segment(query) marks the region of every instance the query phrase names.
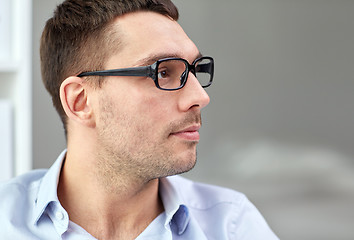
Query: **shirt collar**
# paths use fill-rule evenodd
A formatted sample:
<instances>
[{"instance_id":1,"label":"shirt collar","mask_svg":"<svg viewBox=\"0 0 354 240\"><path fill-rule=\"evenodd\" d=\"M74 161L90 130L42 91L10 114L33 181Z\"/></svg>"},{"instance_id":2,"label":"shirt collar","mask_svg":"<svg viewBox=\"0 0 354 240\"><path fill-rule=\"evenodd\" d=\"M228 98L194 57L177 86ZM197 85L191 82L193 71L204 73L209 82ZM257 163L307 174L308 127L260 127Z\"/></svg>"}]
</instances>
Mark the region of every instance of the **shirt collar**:
<instances>
[{"instance_id":1,"label":"shirt collar","mask_svg":"<svg viewBox=\"0 0 354 240\"><path fill-rule=\"evenodd\" d=\"M52 166L47 172L42 179L39 180L39 186L37 195L35 199L33 219L33 224L37 224L40 219L43 215L49 205L53 202L57 203L60 205L57 194L57 190L59 179L61 168L66 155L66 150L64 150L59 156L55 162Z\"/></svg>"},{"instance_id":2,"label":"shirt collar","mask_svg":"<svg viewBox=\"0 0 354 240\"><path fill-rule=\"evenodd\" d=\"M179 235L183 234L187 227L190 219L189 211L177 189L168 178L161 178L160 181L159 191L165 210L166 215L165 228L167 229L171 226ZM57 195L57 190L61 168L67 152L65 149L59 156L53 165L39 182L39 186L38 193L35 199L33 219L33 224L37 224L51 203L58 203L54 206L50 206L51 209L61 207ZM63 233L69 224L69 219L65 225L66 226L61 226L59 232Z\"/></svg>"},{"instance_id":3,"label":"shirt collar","mask_svg":"<svg viewBox=\"0 0 354 240\"><path fill-rule=\"evenodd\" d=\"M187 227L190 219L189 211L187 207L184 203L184 201L178 191L168 178L161 178L160 181L159 191L165 210L166 215L165 228L171 226L172 230L176 230L179 235L183 234Z\"/></svg>"}]
</instances>

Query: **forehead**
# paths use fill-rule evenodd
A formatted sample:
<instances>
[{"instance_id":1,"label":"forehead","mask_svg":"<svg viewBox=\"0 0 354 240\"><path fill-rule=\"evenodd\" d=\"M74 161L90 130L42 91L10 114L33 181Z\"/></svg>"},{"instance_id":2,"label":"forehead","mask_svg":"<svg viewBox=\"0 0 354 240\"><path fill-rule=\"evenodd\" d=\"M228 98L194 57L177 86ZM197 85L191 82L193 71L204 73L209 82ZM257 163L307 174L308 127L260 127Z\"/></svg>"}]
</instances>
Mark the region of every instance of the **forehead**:
<instances>
[{"instance_id":1,"label":"forehead","mask_svg":"<svg viewBox=\"0 0 354 240\"><path fill-rule=\"evenodd\" d=\"M117 18L114 23L119 30L121 45L122 46L118 53L110 58L107 63L108 67L127 67L141 64L142 60L147 60L148 56L176 56L184 58L192 62L199 54L198 48L195 45L189 38L177 22L163 15L152 12L136 12L134 13L129 13Z\"/></svg>"}]
</instances>

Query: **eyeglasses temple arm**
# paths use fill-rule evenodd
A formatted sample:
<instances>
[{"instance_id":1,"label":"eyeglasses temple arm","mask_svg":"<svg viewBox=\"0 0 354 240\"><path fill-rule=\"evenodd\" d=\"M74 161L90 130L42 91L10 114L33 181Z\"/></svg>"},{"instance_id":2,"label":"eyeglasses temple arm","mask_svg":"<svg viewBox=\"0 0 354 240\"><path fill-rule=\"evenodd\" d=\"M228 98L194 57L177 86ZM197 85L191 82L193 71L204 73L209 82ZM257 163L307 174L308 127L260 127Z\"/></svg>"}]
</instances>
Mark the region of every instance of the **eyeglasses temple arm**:
<instances>
[{"instance_id":1,"label":"eyeglasses temple arm","mask_svg":"<svg viewBox=\"0 0 354 240\"><path fill-rule=\"evenodd\" d=\"M88 72L84 72L76 76L79 76L77 77L92 76L145 76L152 77L154 74L154 70L153 72L152 66L143 66L141 67L125 68L121 69L117 69L98 71Z\"/></svg>"}]
</instances>

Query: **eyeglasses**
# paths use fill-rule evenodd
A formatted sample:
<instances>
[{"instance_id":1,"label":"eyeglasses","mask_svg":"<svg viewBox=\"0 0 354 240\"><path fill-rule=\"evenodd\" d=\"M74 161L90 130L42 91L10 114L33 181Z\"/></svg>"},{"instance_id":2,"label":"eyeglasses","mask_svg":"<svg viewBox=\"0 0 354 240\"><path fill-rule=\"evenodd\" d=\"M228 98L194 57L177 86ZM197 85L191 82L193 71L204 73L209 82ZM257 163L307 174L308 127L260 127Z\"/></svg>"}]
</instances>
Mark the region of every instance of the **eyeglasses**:
<instances>
[{"instance_id":1,"label":"eyeglasses","mask_svg":"<svg viewBox=\"0 0 354 240\"><path fill-rule=\"evenodd\" d=\"M203 56L197 59L190 65L187 60L180 58L166 58L157 61L151 65L147 66L127 68L88 72L83 72L78 75L78 77L91 76L143 76L149 77L154 80L156 87L162 90L172 91L180 89L184 87L188 78L189 72L192 72L198 80L202 87L205 88L211 85L213 79L214 69L214 61L212 57Z\"/></svg>"}]
</instances>

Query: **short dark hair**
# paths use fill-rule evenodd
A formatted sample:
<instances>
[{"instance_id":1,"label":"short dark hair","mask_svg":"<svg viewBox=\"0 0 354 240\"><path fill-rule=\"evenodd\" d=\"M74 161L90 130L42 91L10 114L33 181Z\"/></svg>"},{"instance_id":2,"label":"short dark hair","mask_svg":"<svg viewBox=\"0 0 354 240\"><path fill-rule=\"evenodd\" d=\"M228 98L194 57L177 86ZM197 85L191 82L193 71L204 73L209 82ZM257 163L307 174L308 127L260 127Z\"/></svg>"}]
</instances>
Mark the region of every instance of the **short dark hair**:
<instances>
[{"instance_id":1,"label":"short dark hair","mask_svg":"<svg viewBox=\"0 0 354 240\"><path fill-rule=\"evenodd\" d=\"M177 21L179 16L178 10L171 0L65 0L62 4L58 5L52 18L47 21L42 34L40 46L40 55L42 79L46 88L52 97L53 104L59 114L64 126L65 134L67 133L67 117L64 111L60 100L59 91L61 83L68 77L76 75L83 71L101 70L108 56L117 52L119 48L119 32L114 28L112 23L115 18L131 12L144 11L152 11L169 17Z\"/></svg>"}]
</instances>

